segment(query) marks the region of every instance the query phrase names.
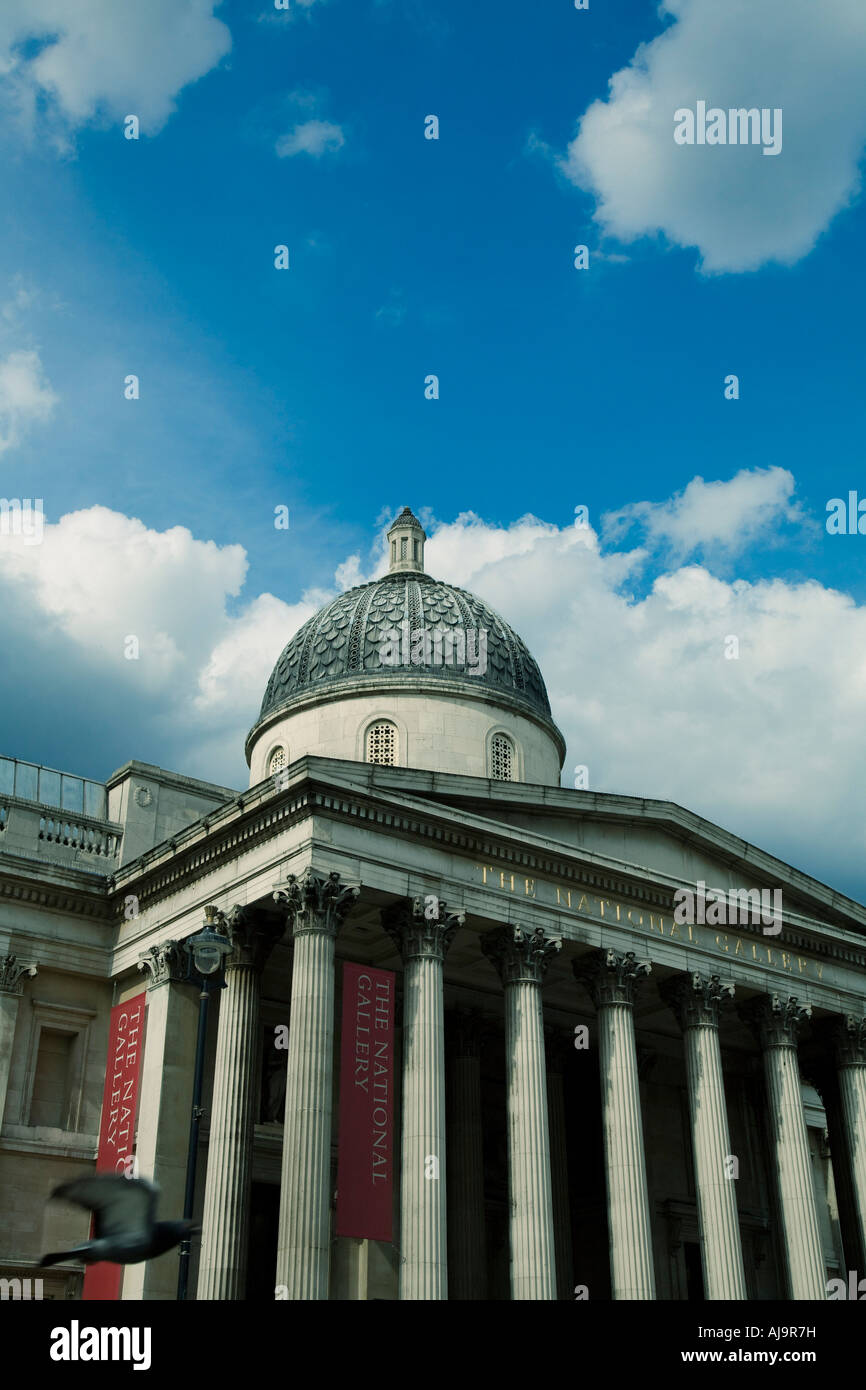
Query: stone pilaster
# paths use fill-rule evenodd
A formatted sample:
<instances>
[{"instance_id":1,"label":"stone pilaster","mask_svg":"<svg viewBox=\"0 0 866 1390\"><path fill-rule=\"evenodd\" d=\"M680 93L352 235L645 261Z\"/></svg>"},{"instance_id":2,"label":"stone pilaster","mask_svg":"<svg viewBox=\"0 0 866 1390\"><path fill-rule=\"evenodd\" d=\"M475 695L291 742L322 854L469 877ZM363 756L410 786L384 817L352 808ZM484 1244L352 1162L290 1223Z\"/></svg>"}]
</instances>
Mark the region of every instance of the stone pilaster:
<instances>
[{"instance_id":1,"label":"stone pilaster","mask_svg":"<svg viewBox=\"0 0 866 1390\"><path fill-rule=\"evenodd\" d=\"M285 1287L289 1300L329 1299L330 1226L330 1178L333 1081L335 941L339 928L361 890L345 885L337 872L324 877L308 869L300 878L290 874L286 890L274 893L274 899L284 907L295 943L288 1047L279 1233L276 1284Z\"/></svg>"},{"instance_id":2,"label":"stone pilaster","mask_svg":"<svg viewBox=\"0 0 866 1390\"><path fill-rule=\"evenodd\" d=\"M771 1165L776 1182L790 1299L798 1300L826 1299L826 1275L815 1203L809 1147L802 1101L797 1046L799 1027L811 1014L811 1006L799 1004L797 997L774 994L751 1001L741 1009L741 1015L754 1031L762 1049L768 1104L768 1121L772 1148Z\"/></svg>"},{"instance_id":3,"label":"stone pilaster","mask_svg":"<svg viewBox=\"0 0 866 1390\"><path fill-rule=\"evenodd\" d=\"M35 963L23 964L13 954L0 958L0 1130L2 1130L12 1056L14 1038L21 993L23 976L34 977L38 971Z\"/></svg>"},{"instance_id":4,"label":"stone pilaster","mask_svg":"<svg viewBox=\"0 0 866 1390\"><path fill-rule=\"evenodd\" d=\"M574 1297L573 1256L570 1200L569 1195L564 1086L564 1068L573 1051L573 1040L546 1025L547 1089L550 1142L552 1198L557 1295L559 1299L571 1301Z\"/></svg>"},{"instance_id":5,"label":"stone pilaster","mask_svg":"<svg viewBox=\"0 0 866 1390\"><path fill-rule=\"evenodd\" d=\"M146 1022L138 1104L136 1154L139 1175L152 1179L161 1188L160 1211L177 1216L183 1212L199 1010L198 990L189 978L189 955L183 942L167 940L149 948L140 958L139 969L147 975ZM175 1300L178 1280L178 1251L173 1250L155 1259L124 1267L122 1294L124 1300Z\"/></svg>"},{"instance_id":6,"label":"stone pilaster","mask_svg":"<svg viewBox=\"0 0 866 1390\"><path fill-rule=\"evenodd\" d=\"M598 1011L601 1083L610 1242L612 1299L654 1300L655 1294L653 1254L633 1014L633 1007L639 982L651 973L650 961L638 961L632 951L622 955L612 950L598 950L574 963L575 978L587 987Z\"/></svg>"},{"instance_id":7,"label":"stone pilaster","mask_svg":"<svg viewBox=\"0 0 866 1390\"><path fill-rule=\"evenodd\" d=\"M707 976L696 973L671 978L661 988L662 997L670 1004L683 1031L684 1038L698 1214L706 1300L743 1300L747 1298L737 1203L736 1182L725 1167L731 1155L719 1036L720 1008L734 997L734 985L722 982L718 975Z\"/></svg>"},{"instance_id":8,"label":"stone pilaster","mask_svg":"<svg viewBox=\"0 0 866 1390\"><path fill-rule=\"evenodd\" d=\"M383 912L382 924L399 948L404 965L403 1074L402 1116L400 1300L447 1300L447 1214L443 974L444 957L464 916L449 912L445 902L431 895L400 902Z\"/></svg>"},{"instance_id":9,"label":"stone pilaster","mask_svg":"<svg viewBox=\"0 0 866 1390\"><path fill-rule=\"evenodd\" d=\"M260 908L235 906L225 921L233 952L225 961L225 989L221 992L211 1120L197 1296L199 1300L241 1300L245 1294L249 1224L261 976L268 956L281 932Z\"/></svg>"},{"instance_id":10,"label":"stone pilaster","mask_svg":"<svg viewBox=\"0 0 866 1390\"><path fill-rule=\"evenodd\" d=\"M448 1015L446 1026L446 1049L448 1056L448 1103L447 1110L449 1291L450 1300L485 1300L487 1291L481 1076L482 1023L479 1016L471 1011L460 1010Z\"/></svg>"},{"instance_id":11,"label":"stone pilaster","mask_svg":"<svg viewBox=\"0 0 866 1390\"><path fill-rule=\"evenodd\" d=\"M560 939L546 937L541 928L530 934L518 926L497 928L482 939L482 950L496 967L504 988L508 1129L508 1164L510 1219L511 1293L514 1300L555 1300L556 1282L546 1074L541 987L551 957L562 948Z\"/></svg>"}]
</instances>

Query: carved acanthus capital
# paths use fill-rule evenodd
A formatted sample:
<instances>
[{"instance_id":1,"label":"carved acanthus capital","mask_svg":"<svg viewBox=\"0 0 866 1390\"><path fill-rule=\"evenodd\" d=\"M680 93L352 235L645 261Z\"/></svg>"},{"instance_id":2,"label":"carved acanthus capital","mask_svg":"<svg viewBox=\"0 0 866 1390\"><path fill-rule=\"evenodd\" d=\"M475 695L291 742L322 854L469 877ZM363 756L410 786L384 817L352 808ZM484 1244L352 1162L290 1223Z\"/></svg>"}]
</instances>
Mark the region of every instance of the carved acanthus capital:
<instances>
[{"instance_id":1,"label":"carved acanthus capital","mask_svg":"<svg viewBox=\"0 0 866 1390\"><path fill-rule=\"evenodd\" d=\"M504 926L494 930L481 939L482 951L495 967L504 986L517 983L542 984L551 959L561 950L562 942L560 938L547 937L543 929L538 927L533 933L526 932L519 926Z\"/></svg>"},{"instance_id":2,"label":"carved acanthus capital","mask_svg":"<svg viewBox=\"0 0 866 1390\"><path fill-rule=\"evenodd\" d=\"M173 940L166 940L149 948L139 957L138 970L148 973L147 988L150 990L167 983L190 983L189 954L186 944Z\"/></svg>"},{"instance_id":3,"label":"carved acanthus capital","mask_svg":"<svg viewBox=\"0 0 866 1390\"><path fill-rule=\"evenodd\" d=\"M335 938L344 919L360 893L360 887L346 885L338 872L331 872L325 877L308 868L301 876L289 875L286 889L274 892L273 900L285 908L289 928L294 937L318 931Z\"/></svg>"},{"instance_id":4,"label":"carved acanthus capital","mask_svg":"<svg viewBox=\"0 0 866 1390\"><path fill-rule=\"evenodd\" d=\"M778 1047L796 1047L801 1024L811 1017L812 1007L808 1004L800 1004L796 996L782 996L776 992L749 1001L740 1008L740 1016L751 1029L763 1049Z\"/></svg>"},{"instance_id":5,"label":"carved acanthus capital","mask_svg":"<svg viewBox=\"0 0 866 1390\"><path fill-rule=\"evenodd\" d=\"M697 971L686 974L675 976L661 984L659 988L660 995L672 1009L682 1029L701 1027L718 1028L721 1008L733 999L735 991L733 982L722 982L719 975L703 975Z\"/></svg>"},{"instance_id":6,"label":"carved acanthus capital","mask_svg":"<svg viewBox=\"0 0 866 1390\"><path fill-rule=\"evenodd\" d=\"M280 938L282 930L261 907L234 905L224 920L233 952L226 960L226 969L250 968L257 972L262 971L274 946Z\"/></svg>"},{"instance_id":7,"label":"carved acanthus capital","mask_svg":"<svg viewBox=\"0 0 866 1390\"><path fill-rule=\"evenodd\" d=\"M433 894L398 901L382 911L382 927L399 948L404 963L417 958L435 959L443 962L458 928L465 923L465 914L449 912L445 901Z\"/></svg>"},{"instance_id":8,"label":"carved acanthus capital","mask_svg":"<svg viewBox=\"0 0 866 1390\"><path fill-rule=\"evenodd\" d=\"M639 984L650 975L652 967L650 960L637 960L634 952L620 953L610 949L600 949L576 960L573 965L575 979L587 988L597 1009L614 1004L634 1005Z\"/></svg>"},{"instance_id":9,"label":"carved acanthus capital","mask_svg":"<svg viewBox=\"0 0 866 1390\"><path fill-rule=\"evenodd\" d=\"M21 962L13 953L0 958L0 993L6 993L20 995L23 987L22 982L24 976L35 977L37 973L37 963L33 962L28 964Z\"/></svg>"}]
</instances>

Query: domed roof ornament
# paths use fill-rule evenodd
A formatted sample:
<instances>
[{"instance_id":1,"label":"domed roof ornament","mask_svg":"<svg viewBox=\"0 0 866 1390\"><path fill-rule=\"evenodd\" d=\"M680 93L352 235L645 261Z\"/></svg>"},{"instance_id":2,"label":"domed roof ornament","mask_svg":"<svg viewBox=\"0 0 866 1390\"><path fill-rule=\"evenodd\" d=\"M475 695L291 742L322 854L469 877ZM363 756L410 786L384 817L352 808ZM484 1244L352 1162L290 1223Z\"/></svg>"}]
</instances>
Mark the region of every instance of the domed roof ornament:
<instances>
[{"instance_id":1,"label":"domed roof ornament","mask_svg":"<svg viewBox=\"0 0 866 1390\"><path fill-rule=\"evenodd\" d=\"M424 544L427 537L420 523L408 507L404 507L387 533L390 559L389 573L424 573Z\"/></svg>"}]
</instances>

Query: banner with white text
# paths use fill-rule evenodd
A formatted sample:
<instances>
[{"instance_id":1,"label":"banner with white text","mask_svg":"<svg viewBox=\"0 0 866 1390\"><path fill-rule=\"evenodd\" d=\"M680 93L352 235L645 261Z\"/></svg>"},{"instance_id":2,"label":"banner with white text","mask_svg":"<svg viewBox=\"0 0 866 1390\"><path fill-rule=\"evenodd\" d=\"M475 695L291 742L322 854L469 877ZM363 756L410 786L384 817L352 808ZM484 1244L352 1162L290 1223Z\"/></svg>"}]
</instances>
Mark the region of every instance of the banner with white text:
<instances>
[{"instance_id":1,"label":"banner with white text","mask_svg":"<svg viewBox=\"0 0 866 1390\"><path fill-rule=\"evenodd\" d=\"M111 1172L129 1177L133 1176L135 1123L143 1038L146 991L111 1009L108 1055L96 1165L97 1172ZM114 1300L120 1297L122 1265L100 1261L86 1269L81 1300Z\"/></svg>"}]
</instances>

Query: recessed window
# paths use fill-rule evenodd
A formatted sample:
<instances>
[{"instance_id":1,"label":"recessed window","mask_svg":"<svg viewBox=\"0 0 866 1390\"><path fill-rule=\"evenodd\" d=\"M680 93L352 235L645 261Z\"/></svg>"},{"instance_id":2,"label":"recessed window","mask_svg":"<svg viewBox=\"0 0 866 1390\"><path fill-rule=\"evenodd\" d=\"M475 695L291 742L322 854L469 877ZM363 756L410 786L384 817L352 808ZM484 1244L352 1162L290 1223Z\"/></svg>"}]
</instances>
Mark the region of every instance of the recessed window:
<instances>
[{"instance_id":1,"label":"recessed window","mask_svg":"<svg viewBox=\"0 0 866 1390\"><path fill-rule=\"evenodd\" d=\"M493 780L513 781L514 757L514 750L511 741L505 734L494 734L491 742L490 765L490 775Z\"/></svg>"},{"instance_id":2,"label":"recessed window","mask_svg":"<svg viewBox=\"0 0 866 1390\"><path fill-rule=\"evenodd\" d=\"M37 1063L30 1110L30 1125L65 1129L69 1100L69 1082L73 1043L75 1039L73 1034L43 1028L40 1036Z\"/></svg>"},{"instance_id":3,"label":"recessed window","mask_svg":"<svg viewBox=\"0 0 866 1390\"><path fill-rule=\"evenodd\" d=\"M407 553L408 537L402 537L400 541L400 556L401 560L407 560Z\"/></svg>"},{"instance_id":4,"label":"recessed window","mask_svg":"<svg viewBox=\"0 0 866 1390\"><path fill-rule=\"evenodd\" d=\"M383 765L396 765L397 757L397 729L391 722L382 721L371 725L367 732L366 747L366 762Z\"/></svg>"},{"instance_id":5,"label":"recessed window","mask_svg":"<svg viewBox=\"0 0 866 1390\"><path fill-rule=\"evenodd\" d=\"M281 746L275 749L271 755L268 768L269 775L273 775L285 766L287 761L285 748Z\"/></svg>"}]
</instances>

